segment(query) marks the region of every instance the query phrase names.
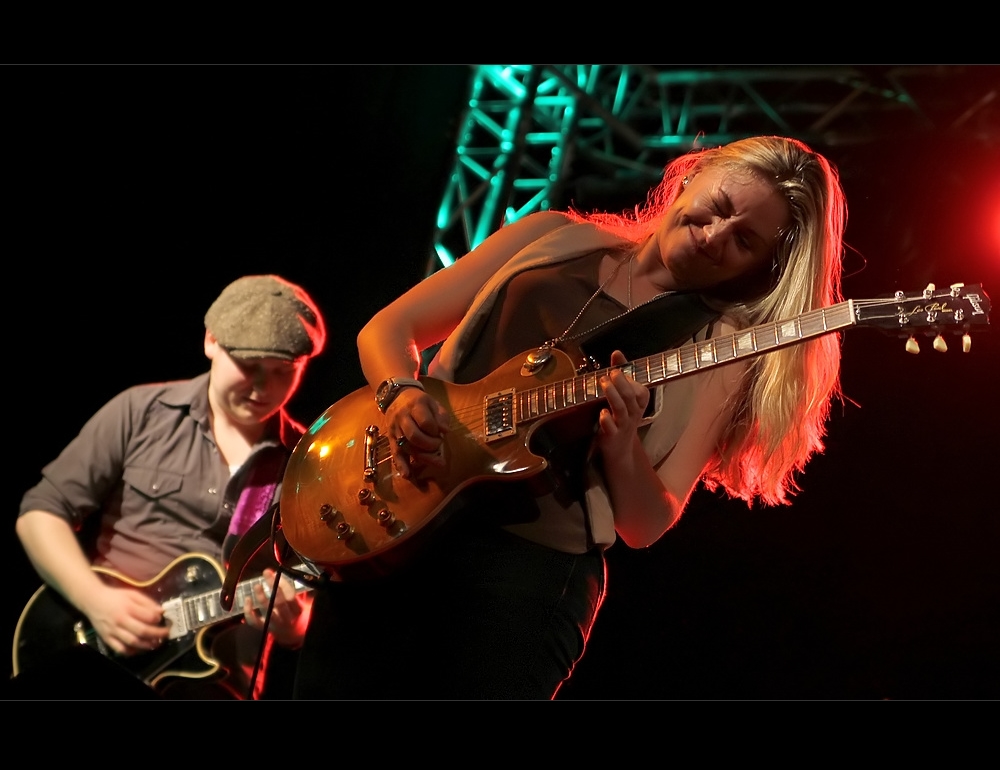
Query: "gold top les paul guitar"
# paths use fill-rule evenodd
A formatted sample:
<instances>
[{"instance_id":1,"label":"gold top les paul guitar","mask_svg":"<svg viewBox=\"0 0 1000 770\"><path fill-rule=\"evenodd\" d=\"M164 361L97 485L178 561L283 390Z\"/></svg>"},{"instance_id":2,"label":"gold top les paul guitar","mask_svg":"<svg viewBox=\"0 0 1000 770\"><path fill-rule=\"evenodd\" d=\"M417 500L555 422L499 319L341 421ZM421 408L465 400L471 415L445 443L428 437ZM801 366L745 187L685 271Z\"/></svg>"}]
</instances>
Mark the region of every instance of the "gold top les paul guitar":
<instances>
[{"instance_id":1,"label":"gold top les paul guitar","mask_svg":"<svg viewBox=\"0 0 1000 770\"><path fill-rule=\"evenodd\" d=\"M609 369L580 373L568 355L555 349L538 356L536 350L514 358L482 380L462 386L423 376L421 383L451 414L451 428L444 441L445 468L425 470L406 480L392 467L386 420L375 406L370 389L364 386L331 406L316 420L294 450L286 468L279 511L283 535L298 554L337 580L373 577L391 571L421 548L425 536L447 517L448 504L464 487L480 481L525 479L545 469L547 461L530 450L533 432L551 418L575 410L592 417L592 406L605 398L598 381ZM631 361L619 367L640 383L652 388L671 380L850 327L872 327L910 338L907 348L911 350L919 333L935 338L935 349L946 347L942 332L961 334L964 350L970 346L969 329L988 323L990 300L979 285L955 284L940 291L932 285L913 293L898 292L875 299L849 300L778 322L764 324Z\"/></svg>"}]
</instances>

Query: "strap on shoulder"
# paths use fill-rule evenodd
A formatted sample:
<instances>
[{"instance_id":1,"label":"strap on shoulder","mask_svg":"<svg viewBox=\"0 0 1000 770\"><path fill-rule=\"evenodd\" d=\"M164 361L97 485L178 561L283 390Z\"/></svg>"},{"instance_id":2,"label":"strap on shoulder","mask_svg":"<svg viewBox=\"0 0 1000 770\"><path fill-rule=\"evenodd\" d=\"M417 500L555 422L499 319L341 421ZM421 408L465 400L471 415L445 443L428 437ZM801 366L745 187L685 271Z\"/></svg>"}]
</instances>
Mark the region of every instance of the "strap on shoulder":
<instances>
[{"instance_id":1,"label":"strap on shoulder","mask_svg":"<svg viewBox=\"0 0 1000 770\"><path fill-rule=\"evenodd\" d=\"M272 505L270 510L253 523L236 543L232 551L221 591L220 602L224 610L230 611L233 605L236 587L247 564L270 538L271 539L274 520L277 515L278 503Z\"/></svg>"}]
</instances>

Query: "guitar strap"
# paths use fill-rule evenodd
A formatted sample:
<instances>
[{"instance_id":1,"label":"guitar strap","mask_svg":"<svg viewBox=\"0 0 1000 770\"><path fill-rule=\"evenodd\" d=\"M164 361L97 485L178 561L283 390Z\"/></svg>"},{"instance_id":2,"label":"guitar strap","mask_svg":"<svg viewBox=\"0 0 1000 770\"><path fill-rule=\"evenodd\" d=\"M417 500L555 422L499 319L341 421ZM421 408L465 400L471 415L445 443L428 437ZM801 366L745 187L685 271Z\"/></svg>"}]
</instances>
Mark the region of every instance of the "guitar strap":
<instances>
[{"instance_id":1,"label":"guitar strap","mask_svg":"<svg viewBox=\"0 0 1000 770\"><path fill-rule=\"evenodd\" d=\"M221 605L227 612L232 609L236 587L247 564L267 541L271 539L272 531L277 516L278 506L276 502L265 515L259 517L246 531L234 545L231 553L221 591L220 600Z\"/></svg>"},{"instance_id":2,"label":"guitar strap","mask_svg":"<svg viewBox=\"0 0 1000 770\"><path fill-rule=\"evenodd\" d=\"M275 502L266 513L254 522L233 547L220 594L220 603L224 610L230 611L233 605L236 588L247 565L268 541L273 542L274 556L281 571L293 575L295 579L313 587L328 580L328 576L325 572L318 575L301 569L292 569L285 566L287 554L292 551L281 529L279 503Z\"/></svg>"},{"instance_id":3,"label":"guitar strap","mask_svg":"<svg viewBox=\"0 0 1000 770\"><path fill-rule=\"evenodd\" d=\"M249 471L248 476L234 510L228 530L228 536L242 536L256 520L266 512L272 501L276 490L282 478L287 459L283 448L272 448L262 452Z\"/></svg>"},{"instance_id":4,"label":"guitar strap","mask_svg":"<svg viewBox=\"0 0 1000 770\"><path fill-rule=\"evenodd\" d=\"M611 353L616 349L620 349L629 361L664 352L690 340L694 334L719 317L719 311L712 309L695 292L670 292L661 295L626 312L600 327L578 343L581 351L601 368L609 366Z\"/></svg>"},{"instance_id":5,"label":"guitar strap","mask_svg":"<svg viewBox=\"0 0 1000 770\"><path fill-rule=\"evenodd\" d=\"M223 558L227 569L221 598L223 609L230 610L236 585L248 563L272 536L276 504L272 506L275 493L282 479L287 460L287 456L283 448L273 448L263 452L250 469L248 477L234 511L223 547ZM226 583L231 583L230 590L227 595Z\"/></svg>"}]
</instances>

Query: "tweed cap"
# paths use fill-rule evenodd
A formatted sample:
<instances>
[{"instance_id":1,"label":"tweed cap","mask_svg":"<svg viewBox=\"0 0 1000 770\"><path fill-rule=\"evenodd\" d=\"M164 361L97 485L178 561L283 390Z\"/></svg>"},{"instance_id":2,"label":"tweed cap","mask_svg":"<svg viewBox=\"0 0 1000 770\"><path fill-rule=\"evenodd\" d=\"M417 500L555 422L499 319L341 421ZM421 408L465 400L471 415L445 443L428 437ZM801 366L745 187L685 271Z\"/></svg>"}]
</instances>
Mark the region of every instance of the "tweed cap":
<instances>
[{"instance_id":1,"label":"tweed cap","mask_svg":"<svg viewBox=\"0 0 1000 770\"><path fill-rule=\"evenodd\" d=\"M324 347L326 335L323 319L315 303L302 288L276 275L251 275L239 278L227 286L209 308L205 316L205 326L231 355L240 358L258 358L271 357L291 360L318 355Z\"/></svg>"}]
</instances>

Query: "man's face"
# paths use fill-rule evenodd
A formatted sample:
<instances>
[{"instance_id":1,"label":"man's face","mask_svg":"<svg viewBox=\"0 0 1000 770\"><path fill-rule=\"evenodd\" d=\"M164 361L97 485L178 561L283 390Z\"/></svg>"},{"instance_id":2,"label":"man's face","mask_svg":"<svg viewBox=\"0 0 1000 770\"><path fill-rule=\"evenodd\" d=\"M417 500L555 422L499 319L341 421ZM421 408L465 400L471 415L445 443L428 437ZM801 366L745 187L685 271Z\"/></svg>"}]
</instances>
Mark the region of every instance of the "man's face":
<instances>
[{"instance_id":1,"label":"man's face","mask_svg":"<svg viewBox=\"0 0 1000 770\"><path fill-rule=\"evenodd\" d=\"M240 359L231 355L207 332L204 351L211 361L211 387L217 404L224 409L232 421L244 425L264 422L282 408L297 390L306 365L306 358L293 361L270 357L266 358Z\"/></svg>"}]
</instances>

